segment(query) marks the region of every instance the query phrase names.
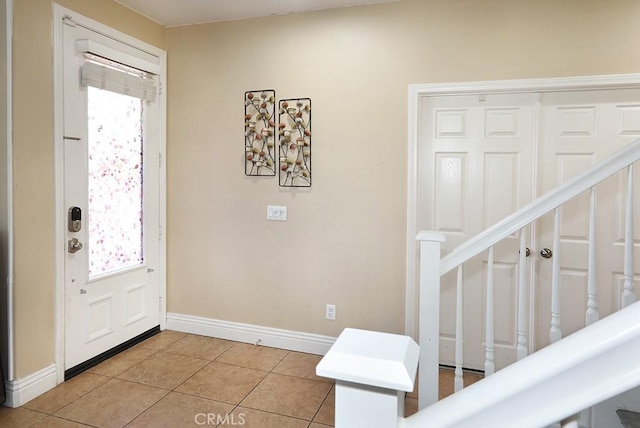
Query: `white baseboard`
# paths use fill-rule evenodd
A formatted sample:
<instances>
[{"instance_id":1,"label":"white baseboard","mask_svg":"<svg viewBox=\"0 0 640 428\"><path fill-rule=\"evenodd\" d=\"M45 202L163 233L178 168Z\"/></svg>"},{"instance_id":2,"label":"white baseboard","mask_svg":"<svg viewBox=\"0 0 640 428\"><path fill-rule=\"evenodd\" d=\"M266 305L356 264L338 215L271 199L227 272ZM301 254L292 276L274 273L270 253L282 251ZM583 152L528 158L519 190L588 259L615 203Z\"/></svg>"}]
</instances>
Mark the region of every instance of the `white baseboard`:
<instances>
[{"instance_id":1,"label":"white baseboard","mask_svg":"<svg viewBox=\"0 0 640 428\"><path fill-rule=\"evenodd\" d=\"M325 355L337 338L327 336L260 326L212 319L194 316L171 313L167 313L167 329L188 333L254 344L258 343L265 346L320 355Z\"/></svg>"},{"instance_id":2,"label":"white baseboard","mask_svg":"<svg viewBox=\"0 0 640 428\"><path fill-rule=\"evenodd\" d=\"M55 363L22 379L5 382L6 392L7 397L4 406L15 408L20 406L48 391L57 385L57 373Z\"/></svg>"}]
</instances>

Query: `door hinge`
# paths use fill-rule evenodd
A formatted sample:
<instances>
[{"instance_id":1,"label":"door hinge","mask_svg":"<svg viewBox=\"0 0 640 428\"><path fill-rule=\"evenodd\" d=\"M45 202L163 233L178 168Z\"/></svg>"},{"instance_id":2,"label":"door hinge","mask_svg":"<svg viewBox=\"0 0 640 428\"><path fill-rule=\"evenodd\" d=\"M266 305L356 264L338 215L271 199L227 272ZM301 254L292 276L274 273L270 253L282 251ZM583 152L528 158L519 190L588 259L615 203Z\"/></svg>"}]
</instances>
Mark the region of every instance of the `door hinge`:
<instances>
[{"instance_id":1,"label":"door hinge","mask_svg":"<svg viewBox=\"0 0 640 428\"><path fill-rule=\"evenodd\" d=\"M163 158L162 153L158 153L158 167L161 168L162 168L162 162Z\"/></svg>"},{"instance_id":2,"label":"door hinge","mask_svg":"<svg viewBox=\"0 0 640 428\"><path fill-rule=\"evenodd\" d=\"M158 237L159 237L159 241L162 241L163 237L163 231L162 226L159 226Z\"/></svg>"},{"instance_id":3,"label":"door hinge","mask_svg":"<svg viewBox=\"0 0 640 428\"><path fill-rule=\"evenodd\" d=\"M158 85L158 95L162 95L163 91L163 82L159 82Z\"/></svg>"}]
</instances>

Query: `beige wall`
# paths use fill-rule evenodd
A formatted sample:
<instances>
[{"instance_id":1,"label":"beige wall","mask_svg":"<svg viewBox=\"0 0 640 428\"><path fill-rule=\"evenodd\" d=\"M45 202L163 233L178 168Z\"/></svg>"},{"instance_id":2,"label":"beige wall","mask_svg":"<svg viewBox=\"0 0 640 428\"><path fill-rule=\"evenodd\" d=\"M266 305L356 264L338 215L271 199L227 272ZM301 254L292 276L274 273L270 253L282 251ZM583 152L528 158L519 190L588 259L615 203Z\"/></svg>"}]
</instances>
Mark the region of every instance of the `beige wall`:
<instances>
[{"instance_id":1,"label":"beige wall","mask_svg":"<svg viewBox=\"0 0 640 428\"><path fill-rule=\"evenodd\" d=\"M640 56L634 54L640 38L640 3L635 0L402 0L398 3L189 27L164 29L109 0L64 0L62 5L169 51L168 157L169 225L168 305L173 312L336 336L345 325L401 333L404 319L407 85L412 83L640 72ZM51 2L47 0L14 0L14 163L16 378L22 378L54 362L54 245L54 224ZM242 94L248 89L275 88L278 98L311 97L313 101L313 189L280 189L274 179L245 178L242 165ZM266 204L288 205L290 219L285 224L265 221ZM324 321L324 303L337 304L337 322Z\"/></svg>"},{"instance_id":2,"label":"beige wall","mask_svg":"<svg viewBox=\"0 0 640 428\"><path fill-rule=\"evenodd\" d=\"M13 90L14 220L15 258L14 267L15 377L19 379L54 363L55 262L54 246L65 243L54 243L54 177L52 47L52 2L48 0L14 0L13 67ZM158 25L110 0L62 0L59 4L162 48L165 48L165 28Z\"/></svg>"},{"instance_id":3,"label":"beige wall","mask_svg":"<svg viewBox=\"0 0 640 428\"><path fill-rule=\"evenodd\" d=\"M414 83L444 82L640 72L640 56L635 54L640 36L640 2L633 0L540 0L402 0L396 3L168 29L169 74L168 173L168 303L170 312L336 336L346 326L394 332L404 331L407 140L407 85ZM263 88L275 88L278 98L311 97L313 104L313 187L309 189L280 189L275 179L243 176L243 92ZM285 223L265 221L266 204L287 205L289 220ZM337 304L337 322L324 321L324 304Z\"/></svg>"}]
</instances>

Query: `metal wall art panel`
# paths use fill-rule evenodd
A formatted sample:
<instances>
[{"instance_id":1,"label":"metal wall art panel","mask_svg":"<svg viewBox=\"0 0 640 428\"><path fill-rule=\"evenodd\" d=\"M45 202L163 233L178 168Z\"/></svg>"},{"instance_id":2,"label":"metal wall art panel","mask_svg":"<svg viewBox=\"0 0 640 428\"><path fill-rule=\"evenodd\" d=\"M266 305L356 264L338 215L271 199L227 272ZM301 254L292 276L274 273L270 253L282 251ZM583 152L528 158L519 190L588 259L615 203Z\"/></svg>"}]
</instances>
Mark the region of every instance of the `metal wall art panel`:
<instances>
[{"instance_id":1,"label":"metal wall art panel","mask_svg":"<svg viewBox=\"0 0 640 428\"><path fill-rule=\"evenodd\" d=\"M279 100L279 116L278 125L279 147L279 185L283 187L310 187L312 182L311 161L311 98L306 98Z\"/></svg>"},{"instance_id":2,"label":"metal wall art panel","mask_svg":"<svg viewBox=\"0 0 640 428\"><path fill-rule=\"evenodd\" d=\"M245 92L244 96L245 114L244 118L245 128L245 175L250 176L275 176L275 90L256 90Z\"/></svg>"}]
</instances>

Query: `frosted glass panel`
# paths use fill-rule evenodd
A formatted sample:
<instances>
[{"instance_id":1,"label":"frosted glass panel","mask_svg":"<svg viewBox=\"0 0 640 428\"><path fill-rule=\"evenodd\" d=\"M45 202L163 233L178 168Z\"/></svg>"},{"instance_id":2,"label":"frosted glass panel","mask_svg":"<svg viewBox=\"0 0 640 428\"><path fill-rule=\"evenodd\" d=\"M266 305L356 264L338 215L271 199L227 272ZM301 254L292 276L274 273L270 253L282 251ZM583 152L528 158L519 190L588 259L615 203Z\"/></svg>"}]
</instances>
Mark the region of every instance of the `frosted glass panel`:
<instances>
[{"instance_id":1,"label":"frosted glass panel","mask_svg":"<svg viewBox=\"0 0 640 428\"><path fill-rule=\"evenodd\" d=\"M88 141L89 147L88 172L88 188L89 276L92 277L139 265L143 262L143 163L143 103L140 99L88 86Z\"/></svg>"}]
</instances>

